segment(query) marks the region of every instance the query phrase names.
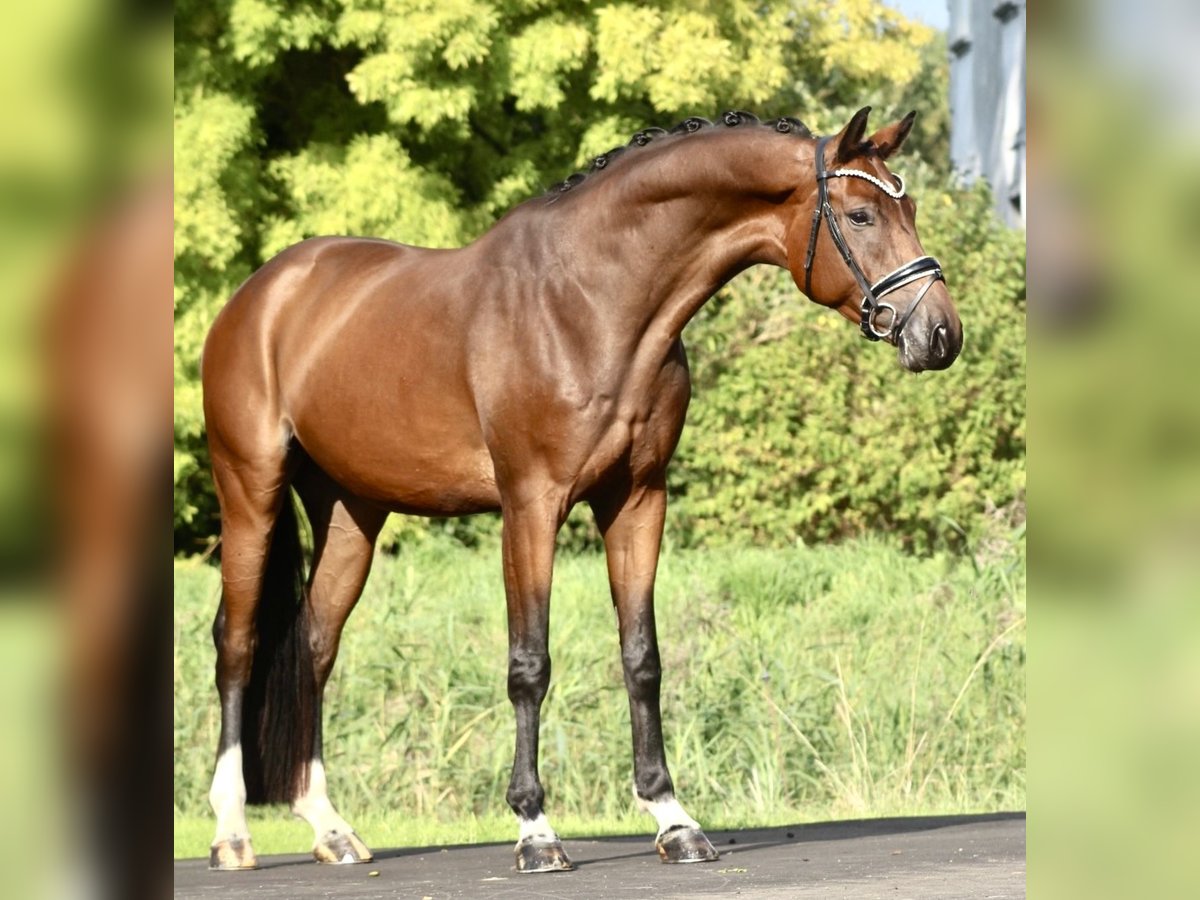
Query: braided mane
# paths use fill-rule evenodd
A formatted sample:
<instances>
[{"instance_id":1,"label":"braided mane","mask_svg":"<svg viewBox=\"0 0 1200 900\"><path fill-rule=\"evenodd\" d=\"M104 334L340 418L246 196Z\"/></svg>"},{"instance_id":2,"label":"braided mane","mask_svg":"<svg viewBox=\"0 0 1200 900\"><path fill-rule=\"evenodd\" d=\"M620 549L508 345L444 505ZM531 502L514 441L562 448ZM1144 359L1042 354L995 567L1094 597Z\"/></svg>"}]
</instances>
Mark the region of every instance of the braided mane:
<instances>
[{"instance_id":1,"label":"braided mane","mask_svg":"<svg viewBox=\"0 0 1200 900\"><path fill-rule=\"evenodd\" d=\"M660 138L677 134L693 134L706 130L723 127L768 129L783 134L789 134L805 138L812 138L813 134L807 126L798 119L784 116L763 122L751 113L731 109L721 114L719 124L701 117L688 117L669 130L653 127L642 130L634 134L626 145L616 147L593 158L588 165L586 172L576 172L547 190L546 196L553 200L567 192L585 180L590 174L603 170L621 155L633 149L643 147Z\"/></svg>"}]
</instances>

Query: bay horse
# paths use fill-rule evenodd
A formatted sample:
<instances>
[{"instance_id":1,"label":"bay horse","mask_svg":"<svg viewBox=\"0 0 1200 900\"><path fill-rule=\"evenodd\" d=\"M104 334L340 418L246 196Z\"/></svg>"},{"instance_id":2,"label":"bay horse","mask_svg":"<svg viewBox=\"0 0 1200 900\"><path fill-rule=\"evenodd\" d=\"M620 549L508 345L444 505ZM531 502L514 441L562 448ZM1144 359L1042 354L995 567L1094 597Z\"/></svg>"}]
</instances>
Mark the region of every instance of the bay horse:
<instances>
[{"instance_id":1,"label":"bay horse","mask_svg":"<svg viewBox=\"0 0 1200 900\"><path fill-rule=\"evenodd\" d=\"M218 820L209 865L241 870L257 865L244 813L246 802L285 802L314 828L314 857L328 863L369 862L372 853L329 801L322 759L322 696L346 622L368 577L377 536L389 512L442 517L500 511L509 643L507 688L516 716L516 745L507 801L519 820L516 866L521 873L573 867L545 813L537 765L540 708L550 680L549 605L556 534L575 503L588 502L603 537L632 723L635 799L657 822L656 848L664 862L712 861L718 853L675 797L664 751L659 702L661 671L652 598L666 506L665 470L680 437L691 389L681 331L705 301L738 272L759 263L788 268L807 297L858 324L867 338L893 344L903 367L912 371L949 367L961 350L962 328L936 260L923 255L914 223L915 204L885 164L911 131L914 113L865 137L869 107L858 111L838 134L818 139L795 118L763 123L748 113L726 112L716 124L692 117L671 131L648 129L555 188L512 209L474 243L456 250L423 249L375 239L322 236L284 250L251 275L217 316L204 347L202 369L207 437L222 516L222 596L214 627L222 727L210 799ZM312 525L313 561L305 579L292 487Z\"/></svg>"}]
</instances>

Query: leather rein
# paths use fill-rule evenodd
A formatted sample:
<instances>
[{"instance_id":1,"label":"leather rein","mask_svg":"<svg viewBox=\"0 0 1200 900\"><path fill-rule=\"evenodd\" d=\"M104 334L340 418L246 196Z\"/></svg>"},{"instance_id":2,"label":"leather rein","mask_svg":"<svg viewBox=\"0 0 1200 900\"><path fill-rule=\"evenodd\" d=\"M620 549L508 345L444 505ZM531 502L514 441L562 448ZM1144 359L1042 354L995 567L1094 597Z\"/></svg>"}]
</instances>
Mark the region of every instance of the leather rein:
<instances>
[{"instance_id":1,"label":"leather rein","mask_svg":"<svg viewBox=\"0 0 1200 900\"><path fill-rule=\"evenodd\" d=\"M857 177L870 182L894 199L899 199L906 195L903 180L898 175L899 188L892 188L868 172L856 169L825 170L824 150L831 137L826 135L817 142L815 158L818 200L814 210L809 243L805 259L805 293L811 298L812 267L822 218L827 222L831 237L841 256L855 278L863 294L860 308L862 333L870 341L887 340L895 344L911 316L936 281L945 281L940 264L933 256L921 256L899 267L872 284L857 264L837 222L828 195L827 181L835 177ZM881 300L885 296L921 278L929 279L901 316L894 306ZM876 326L876 318L883 309L891 313L885 328Z\"/></svg>"}]
</instances>

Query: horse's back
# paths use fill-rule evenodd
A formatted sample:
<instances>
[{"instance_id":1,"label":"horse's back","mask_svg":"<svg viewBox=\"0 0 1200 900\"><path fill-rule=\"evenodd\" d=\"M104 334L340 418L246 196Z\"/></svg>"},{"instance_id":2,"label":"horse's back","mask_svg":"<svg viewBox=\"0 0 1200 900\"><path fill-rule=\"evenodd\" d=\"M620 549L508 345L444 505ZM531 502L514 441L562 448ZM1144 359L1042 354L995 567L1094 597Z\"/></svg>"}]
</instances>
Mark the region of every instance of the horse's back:
<instances>
[{"instance_id":1,"label":"horse's back","mask_svg":"<svg viewBox=\"0 0 1200 900\"><path fill-rule=\"evenodd\" d=\"M209 334L204 353L206 370L211 354L221 352L224 346L241 346L264 339L278 348L295 330L308 330L314 316L322 319L352 307L369 294L362 289L364 279L385 270L401 271L424 255L438 252L371 238L320 237L308 239L285 249L262 265L237 289L216 318Z\"/></svg>"},{"instance_id":2,"label":"horse's back","mask_svg":"<svg viewBox=\"0 0 1200 900\"><path fill-rule=\"evenodd\" d=\"M207 338L202 359L206 387L217 380L240 358L244 364L257 363L264 369L265 358L247 359L246 354L249 347L276 349L287 338L289 321L306 328L305 318L320 311L315 302L326 293L321 289L345 280L362 262L399 264L407 256L422 252L416 248L373 239L321 237L309 239L283 250L250 275L234 293L216 317ZM342 302L353 299L353 291L338 290Z\"/></svg>"},{"instance_id":3,"label":"horse's back","mask_svg":"<svg viewBox=\"0 0 1200 900\"><path fill-rule=\"evenodd\" d=\"M426 250L374 239L316 238L291 247L269 261L241 286L215 322L204 351L205 416L218 431L250 432L259 444L273 433L284 441L294 438L325 471L350 490L396 509L445 515L494 507L494 477L468 385L465 357L472 305L461 289L461 267L453 265L453 251Z\"/></svg>"}]
</instances>

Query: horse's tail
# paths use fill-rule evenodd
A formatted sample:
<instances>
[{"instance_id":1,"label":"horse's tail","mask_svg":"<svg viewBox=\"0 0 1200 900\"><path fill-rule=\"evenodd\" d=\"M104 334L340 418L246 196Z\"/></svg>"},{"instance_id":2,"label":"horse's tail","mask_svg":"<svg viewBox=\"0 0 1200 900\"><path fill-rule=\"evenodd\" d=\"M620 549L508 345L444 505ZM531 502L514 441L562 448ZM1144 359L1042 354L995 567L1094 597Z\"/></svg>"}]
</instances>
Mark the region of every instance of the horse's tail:
<instances>
[{"instance_id":1,"label":"horse's tail","mask_svg":"<svg viewBox=\"0 0 1200 900\"><path fill-rule=\"evenodd\" d=\"M249 803L290 802L307 789L310 762L313 755L320 708L310 641L310 624L305 585L305 567L298 520L291 490L287 487L271 541L256 622L257 639L249 685L244 696L242 734L244 779Z\"/></svg>"}]
</instances>

